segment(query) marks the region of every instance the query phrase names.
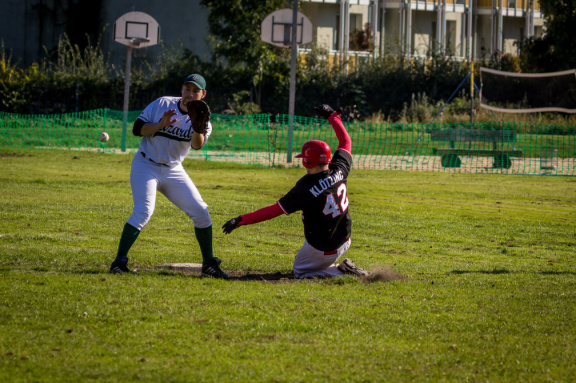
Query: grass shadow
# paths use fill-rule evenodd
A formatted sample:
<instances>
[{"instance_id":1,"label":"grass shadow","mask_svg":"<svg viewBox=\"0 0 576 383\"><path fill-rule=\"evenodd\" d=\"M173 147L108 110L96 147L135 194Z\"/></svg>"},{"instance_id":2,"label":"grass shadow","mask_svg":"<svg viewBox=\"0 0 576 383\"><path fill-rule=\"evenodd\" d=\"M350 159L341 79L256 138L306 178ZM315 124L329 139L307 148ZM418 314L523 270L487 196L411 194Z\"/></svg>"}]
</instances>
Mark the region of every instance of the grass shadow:
<instances>
[{"instance_id":1,"label":"grass shadow","mask_svg":"<svg viewBox=\"0 0 576 383\"><path fill-rule=\"evenodd\" d=\"M538 271L534 272L516 271L510 271L506 269L495 269L491 270L454 270L449 273L454 274L460 275L467 274L491 274L495 275L504 274L511 274L530 273L544 275L576 275L576 272L568 271Z\"/></svg>"},{"instance_id":2,"label":"grass shadow","mask_svg":"<svg viewBox=\"0 0 576 383\"><path fill-rule=\"evenodd\" d=\"M494 275L503 274L511 274L512 272L506 269L494 269L492 270L454 270L450 273L452 274L456 274L460 275L465 274L470 274L474 273L481 274L496 274Z\"/></svg>"},{"instance_id":3,"label":"grass shadow","mask_svg":"<svg viewBox=\"0 0 576 383\"><path fill-rule=\"evenodd\" d=\"M282 282L290 282L297 281L293 273L282 273L278 272L274 273L233 273L229 273L230 277L230 280L241 281L263 281L275 283Z\"/></svg>"},{"instance_id":4,"label":"grass shadow","mask_svg":"<svg viewBox=\"0 0 576 383\"><path fill-rule=\"evenodd\" d=\"M537 274L546 275L576 275L576 272L566 271L542 271L537 273Z\"/></svg>"}]
</instances>

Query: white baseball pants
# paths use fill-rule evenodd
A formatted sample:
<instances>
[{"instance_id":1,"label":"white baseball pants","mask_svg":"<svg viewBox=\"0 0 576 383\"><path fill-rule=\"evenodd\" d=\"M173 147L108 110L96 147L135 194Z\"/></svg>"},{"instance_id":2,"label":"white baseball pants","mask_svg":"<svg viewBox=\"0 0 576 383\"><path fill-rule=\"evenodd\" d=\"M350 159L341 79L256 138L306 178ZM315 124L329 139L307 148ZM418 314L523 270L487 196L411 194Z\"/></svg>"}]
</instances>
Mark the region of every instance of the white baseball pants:
<instances>
[{"instance_id":1,"label":"white baseball pants","mask_svg":"<svg viewBox=\"0 0 576 383\"><path fill-rule=\"evenodd\" d=\"M208 206L203 200L199 192L181 164L172 168L154 163L143 157L139 151L134 157L131 169L130 180L134 205L133 211L127 223L141 231L148 222L154 212L157 192L158 190L175 205L187 214L192 220L196 228L205 228L211 226L212 222L208 210Z\"/></svg>"},{"instance_id":2,"label":"white baseball pants","mask_svg":"<svg viewBox=\"0 0 576 383\"><path fill-rule=\"evenodd\" d=\"M341 255L345 253L350 248L351 240L349 238L341 247L336 250L330 252L326 252L313 248L306 240L302 247L296 255L293 266L294 273L296 278L331 277L336 277L344 275L337 267L335 263Z\"/></svg>"}]
</instances>

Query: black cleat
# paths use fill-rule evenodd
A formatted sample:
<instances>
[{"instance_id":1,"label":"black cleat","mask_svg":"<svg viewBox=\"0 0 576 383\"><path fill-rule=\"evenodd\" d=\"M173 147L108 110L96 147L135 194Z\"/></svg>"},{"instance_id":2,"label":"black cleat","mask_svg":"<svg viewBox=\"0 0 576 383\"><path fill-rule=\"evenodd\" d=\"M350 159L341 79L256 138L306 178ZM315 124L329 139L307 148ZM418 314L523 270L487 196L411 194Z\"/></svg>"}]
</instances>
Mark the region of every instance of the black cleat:
<instances>
[{"instance_id":1,"label":"black cleat","mask_svg":"<svg viewBox=\"0 0 576 383\"><path fill-rule=\"evenodd\" d=\"M207 263L203 263L201 272L201 276L206 277L211 277L221 279L229 279L228 275L220 269L219 265L221 262L221 260L215 257Z\"/></svg>"},{"instance_id":2,"label":"black cleat","mask_svg":"<svg viewBox=\"0 0 576 383\"><path fill-rule=\"evenodd\" d=\"M110 270L110 272L114 274L133 273L127 266L127 263L123 263L118 261L114 261L111 265Z\"/></svg>"},{"instance_id":3,"label":"black cleat","mask_svg":"<svg viewBox=\"0 0 576 383\"><path fill-rule=\"evenodd\" d=\"M356 266L352 260L348 258L346 258L338 265L338 269L342 272L344 273L353 274L357 276L368 276L369 274L367 271L361 268Z\"/></svg>"}]
</instances>

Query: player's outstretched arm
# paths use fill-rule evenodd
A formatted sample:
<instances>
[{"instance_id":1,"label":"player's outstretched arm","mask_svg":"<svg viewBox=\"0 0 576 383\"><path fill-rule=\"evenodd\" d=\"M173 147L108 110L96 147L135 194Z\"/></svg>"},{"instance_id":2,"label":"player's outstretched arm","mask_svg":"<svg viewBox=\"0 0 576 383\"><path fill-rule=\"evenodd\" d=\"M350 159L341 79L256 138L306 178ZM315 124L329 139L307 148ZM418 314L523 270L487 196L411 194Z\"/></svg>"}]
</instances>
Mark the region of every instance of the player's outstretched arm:
<instances>
[{"instance_id":1,"label":"player's outstretched arm","mask_svg":"<svg viewBox=\"0 0 576 383\"><path fill-rule=\"evenodd\" d=\"M328 119L332 126L338 139L339 144L338 149L342 149L351 152L351 139L343 124L338 111L334 111L329 105L325 104L321 104L314 107L318 114L324 118Z\"/></svg>"},{"instance_id":2,"label":"player's outstretched arm","mask_svg":"<svg viewBox=\"0 0 576 383\"><path fill-rule=\"evenodd\" d=\"M137 122L140 121L140 123L136 124L133 130L135 136L148 136L153 134L159 130L176 122L176 119L172 118L177 114L175 109L170 109L164 113L160 121L156 123L143 123L143 121L138 119Z\"/></svg>"},{"instance_id":3,"label":"player's outstretched arm","mask_svg":"<svg viewBox=\"0 0 576 383\"><path fill-rule=\"evenodd\" d=\"M253 224L272 219L284 213L284 212L278 203L261 209L260 209L251 213L246 214L232 219L226 222L222 227L224 234L229 234L230 233L239 226Z\"/></svg>"}]
</instances>

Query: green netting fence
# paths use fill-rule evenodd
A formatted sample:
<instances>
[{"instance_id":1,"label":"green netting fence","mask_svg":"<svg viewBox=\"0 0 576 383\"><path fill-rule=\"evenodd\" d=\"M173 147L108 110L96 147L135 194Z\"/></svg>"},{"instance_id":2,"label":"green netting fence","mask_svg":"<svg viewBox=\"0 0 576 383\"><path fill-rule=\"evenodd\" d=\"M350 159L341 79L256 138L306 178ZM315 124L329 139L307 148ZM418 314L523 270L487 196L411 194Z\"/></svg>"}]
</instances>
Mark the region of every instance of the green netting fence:
<instances>
[{"instance_id":1,"label":"green netting fence","mask_svg":"<svg viewBox=\"0 0 576 383\"><path fill-rule=\"evenodd\" d=\"M497 121L454 124L345 123L352 139L354 167L358 169L436 171L446 172L576 176L576 127L569 126ZM289 115L270 116L266 114L234 116L212 114L213 132L208 143L201 151L190 151L190 158L273 167L300 167L300 161L294 158L305 141L313 139L325 140L333 150L337 145L337 140L329 123L322 119L295 116L291 135ZM59 149L101 151L107 153L133 153L138 147L141 138L131 135L132 122L140 115L140 111L128 112L127 133L123 144L123 112L106 109L99 109L85 112L49 115L23 115L0 112L0 150ZM98 141L98 135L105 130L111 137L105 144Z\"/></svg>"}]
</instances>

